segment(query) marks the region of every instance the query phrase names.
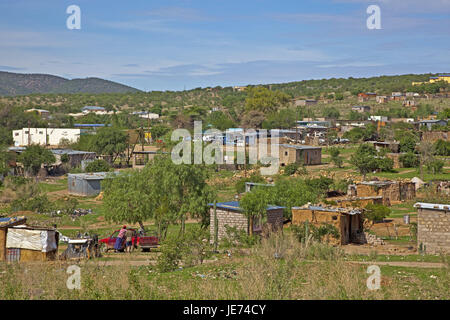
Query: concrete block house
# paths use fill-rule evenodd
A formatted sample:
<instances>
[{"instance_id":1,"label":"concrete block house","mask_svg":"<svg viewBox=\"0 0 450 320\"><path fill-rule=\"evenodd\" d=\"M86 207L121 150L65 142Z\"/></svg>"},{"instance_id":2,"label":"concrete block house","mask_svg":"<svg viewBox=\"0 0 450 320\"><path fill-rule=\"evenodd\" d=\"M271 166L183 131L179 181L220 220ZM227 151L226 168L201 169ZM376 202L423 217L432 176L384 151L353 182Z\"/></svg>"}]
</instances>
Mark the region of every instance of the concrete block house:
<instances>
[{"instance_id":1,"label":"concrete block house","mask_svg":"<svg viewBox=\"0 0 450 320\"><path fill-rule=\"evenodd\" d=\"M218 225L218 240L224 239L227 235L227 230L226 226L232 227L249 232L249 219L243 214L243 210L238 201L231 201L227 202L216 203L216 213ZM273 230L280 230L283 226L283 213L284 207L276 206L267 206L267 222L264 224L258 219L254 219L253 224L253 230L255 234L261 233L264 225L269 227ZM210 231L212 242L213 240L215 231L214 204L210 203Z\"/></svg>"},{"instance_id":2,"label":"concrete block house","mask_svg":"<svg viewBox=\"0 0 450 320\"><path fill-rule=\"evenodd\" d=\"M417 234L418 248L422 248L427 253L433 254L446 253L446 254L450 253L450 205L426 203L417 203L413 206L418 209L418 229Z\"/></svg>"}]
</instances>

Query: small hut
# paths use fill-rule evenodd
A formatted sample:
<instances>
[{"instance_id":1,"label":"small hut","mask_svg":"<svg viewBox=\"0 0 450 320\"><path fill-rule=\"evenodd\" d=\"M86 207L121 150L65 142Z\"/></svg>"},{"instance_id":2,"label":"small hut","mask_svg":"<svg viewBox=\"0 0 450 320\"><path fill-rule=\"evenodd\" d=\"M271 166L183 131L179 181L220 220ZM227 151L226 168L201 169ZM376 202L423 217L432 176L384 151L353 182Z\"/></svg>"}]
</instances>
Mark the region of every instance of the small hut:
<instances>
[{"instance_id":1,"label":"small hut","mask_svg":"<svg viewBox=\"0 0 450 320\"><path fill-rule=\"evenodd\" d=\"M365 238L363 230L363 219L361 215L362 211L359 209L334 207L326 207L318 205L317 206L309 204L301 207L292 207L292 225L299 225L307 222L317 227L318 227L328 224L334 226L339 232L339 238L334 240L330 239L330 242L343 245L353 242L354 243L365 243Z\"/></svg>"},{"instance_id":2,"label":"small hut","mask_svg":"<svg viewBox=\"0 0 450 320\"><path fill-rule=\"evenodd\" d=\"M12 218L4 218L0 219L0 261L15 262L42 261L52 260L56 259L58 250L59 236L55 229L28 226L24 224L26 222L26 218L22 217L16 217Z\"/></svg>"}]
</instances>

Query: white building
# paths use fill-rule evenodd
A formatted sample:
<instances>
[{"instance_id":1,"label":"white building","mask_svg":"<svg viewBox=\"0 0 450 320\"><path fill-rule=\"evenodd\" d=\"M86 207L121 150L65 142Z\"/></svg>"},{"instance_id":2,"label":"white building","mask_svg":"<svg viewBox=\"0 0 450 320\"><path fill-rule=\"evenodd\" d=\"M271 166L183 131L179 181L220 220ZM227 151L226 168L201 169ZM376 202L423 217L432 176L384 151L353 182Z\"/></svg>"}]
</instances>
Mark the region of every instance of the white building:
<instances>
[{"instance_id":1,"label":"white building","mask_svg":"<svg viewBox=\"0 0 450 320\"><path fill-rule=\"evenodd\" d=\"M159 118L159 114L155 113L152 113L144 111L139 111L141 112L133 112L132 115L137 115L141 118L148 119L157 119Z\"/></svg>"},{"instance_id":2,"label":"white building","mask_svg":"<svg viewBox=\"0 0 450 320\"><path fill-rule=\"evenodd\" d=\"M386 122L388 121L388 117L384 116L377 116L373 115L368 118L369 121L375 121Z\"/></svg>"},{"instance_id":3,"label":"white building","mask_svg":"<svg viewBox=\"0 0 450 320\"><path fill-rule=\"evenodd\" d=\"M62 139L64 139L71 143L75 143L80 139L81 129L55 128L24 128L20 130L14 130L13 133L14 146L26 146L31 144L48 145L56 146L60 144Z\"/></svg>"}]
</instances>

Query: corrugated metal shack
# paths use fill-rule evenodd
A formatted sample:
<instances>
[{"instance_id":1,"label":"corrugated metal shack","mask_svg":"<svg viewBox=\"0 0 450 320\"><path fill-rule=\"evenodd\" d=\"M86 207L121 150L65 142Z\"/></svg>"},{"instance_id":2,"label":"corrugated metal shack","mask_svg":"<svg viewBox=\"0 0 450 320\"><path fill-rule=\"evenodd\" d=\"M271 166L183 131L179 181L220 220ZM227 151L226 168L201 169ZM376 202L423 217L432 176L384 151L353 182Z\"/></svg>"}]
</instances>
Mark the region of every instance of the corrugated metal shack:
<instances>
[{"instance_id":1,"label":"corrugated metal shack","mask_svg":"<svg viewBox=\"0 0 450 320\"><path fill-rule=\"evenodd\" d=\"M101 182L106 178L108 174L115 174L110 172L97 172L95 173L88 173L72 174L68 174L68 190L69 194L81 196L93 196L99 194L101 190Z\"/></svg>"}]
</instances>

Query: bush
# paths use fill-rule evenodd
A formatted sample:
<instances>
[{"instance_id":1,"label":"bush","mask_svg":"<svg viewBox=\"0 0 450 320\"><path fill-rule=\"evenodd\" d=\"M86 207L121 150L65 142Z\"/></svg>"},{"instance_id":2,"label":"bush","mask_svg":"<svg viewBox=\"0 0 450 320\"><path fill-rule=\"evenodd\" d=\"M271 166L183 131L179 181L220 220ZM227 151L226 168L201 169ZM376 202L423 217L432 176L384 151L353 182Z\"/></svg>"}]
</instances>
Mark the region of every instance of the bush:
<instances>
[{"instance_id":1,"label":"bush","mask_svg":"<svg viewBox=\"0 0 450 320\"><path fill-rule=\"evenodd\" d=\"M381 158L378 158L377 164L378 162L378 167L381 171L386 172L392 172L393 170L394 163L392 159L390 158L385 157Z\"/></svg>"},{"instance_id":2,"label":"bush","mask_svg":"<svg viewBox=\"0 0 450 320\"><path fill-rule=\"evenodd\" d=\"M444 162L444 161L438 159L434 159L432 160L426 164L427 171L430 173L435 174L442 173L443 168L445 163Z\"/></svg>"},{"instance_id":3,"label":"bush","mask_svg":"<svg viewBox=\"0 0 450 320\"><path fill-rule=\"evenodd\" d=\"M299 225L292 225L291 228L292 232L299 242L303 243L307 242L312 239L318 242L322 242L325 238L328 235L336 239L338 239L340 235L339 230L334 226L330 224L326 223L318 227L308 222L306 222Z\"/></svg>"},{"instance_id":4,"label":"bush","mask_svg":"<svg viewBox=\"0 0 450 320\"><path fill-rule=\"evenodd\" d=\"M399 157L399 160L404 168L411 168L418 167L419 163L419 159L417 155L411 152L407 152L409 153L404 154Z\"/></svg>"},{"instance_id":5,"label":"bush","mask_svg":"<svg viewBox=\"0 0 450 320\"><path fill-rule=\"evenodd\" d=\"M446 141L439 139L433 145L434 153L435 155L446 156L450 156L450 141Z\"/></svg>"},{"instance_id":6,"label":"bush","mask_svg":"<svg viewBox=\"0 0 450 320\"><path fill-rule=\"evenodd\" d=\"M11 204L10 210L13 212L19 211L23 211L27 210L39 213L46 213L51 211L55 208L52 202L50 202L46 195L38 195L34 197L29 199L18 199L14 200Z\"/></svg>"},{"instance_id":7,"label":"bush","mask_svg":"<svg viewBox=\"0 0 450 320\"><path fill-rule=\"evenodd\" d=\"M88 164L85 169L86 172L106 172L110 170L110 166L109 165L106 161L102 159L97 159L99 160L95 160L89 163Z\"/></svg>"},{"instance_id":8,"label":"bush","mask_svg":"<svg viewBox=\"0 0 450 320\"><path fill-rule=\"evenodd\" d=\"M343 161L342 157L338 156L340 155L340 151L339 148L335 147L331 147L329 150L330 152L331 160L334 164L336 167L341 168L343 163Z\"/></svg>"},{"instance_id":9,"label":"bush","mask_svg":"<svg viewBox=\"0 0 450 320\"><path fill-rule=\"evenodd\" d=\"M291 163L286 166L285 165L284 174L289 176L295 174L297 171L299 167L299 164L297 163Z\"/></svg>"},{"instance_id":10,"label":"bush","mask_svg":"<svg viewBox=\"0 0 450 320\"><path fill-rule=\"evenodd\" d=\"M158 257L156 266L159 272L168 272L173 271L177 269L182 260L183 254L186 249L184 239L181 237L167 237L160 248L161 253Z\"/></svg>"},{"instance_id":11,"label":"bush","mask_svg":"<svg viewBox=\"0 0 450 320\"><path fill-rule=\"evenodd\" d=\"M183 262L188 266L202 264L204 260L208 255L210 246L209 237L209 229L203 229L199 227L195 227L187 232L184 237L184 241L186 246L185 254L183 258Z\"/></svg>"},{"instance_id":12,"label":"bush","mask_svg":"<svg viewBox=\"0 0 450 320\"><path fill-rule=\"evenodd\" d=\"M232 227L225 225L226 232L226 236L222 241L222 245L227 248L232 247L240 246L245 247L250 247L258 243L260 239L260 237L256 235L249 236L246 230L238 229L236 227Z\"/></svg>"}]
</instances>

